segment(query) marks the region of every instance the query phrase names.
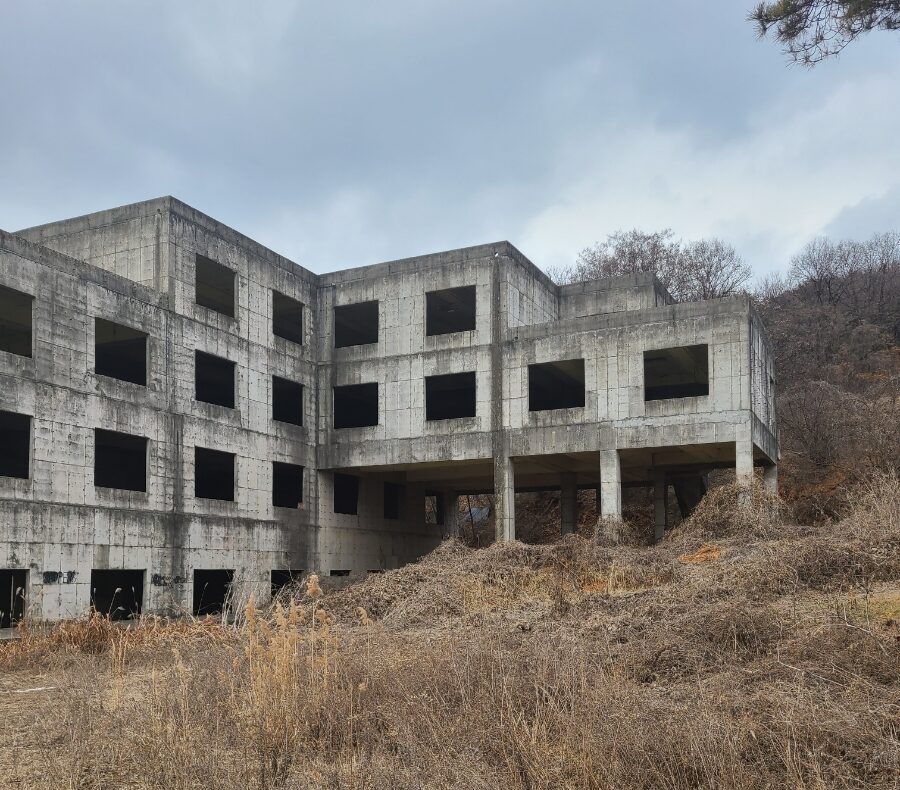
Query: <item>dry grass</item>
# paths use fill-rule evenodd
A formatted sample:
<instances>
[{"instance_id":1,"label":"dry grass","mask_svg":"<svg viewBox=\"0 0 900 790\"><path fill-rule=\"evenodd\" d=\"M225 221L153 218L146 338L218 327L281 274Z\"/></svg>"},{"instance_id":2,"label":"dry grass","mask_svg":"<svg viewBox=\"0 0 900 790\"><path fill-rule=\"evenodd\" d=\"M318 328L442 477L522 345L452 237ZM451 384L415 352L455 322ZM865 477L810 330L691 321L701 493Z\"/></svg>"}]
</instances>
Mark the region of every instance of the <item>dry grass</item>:
<instances>
[{"instance_id":1,"label":"dry grass","mask_svg":"<svg viewBox=\"0 0 900 790\"><path fill-rule=\"evenodd\" d=\"M791 524L779 503L755 491L750 501L731 490L712 496L675 534L657 547L608 547L576 536L542 547L516 543L472 550L450 541L421 562L324 594L314 580L264 612L250 604L239 628L209 621L169 623L151 620L128 632L92 620L67 625L0 649L0 661L26 683L25 671L52 677L59 689L48 699L33 776L21 786L171 788L828 788L897 787L900 780L900 650L896 609L900 594L900 506L896 476L868 481L843 520L815 529Z\"/></svg>"}]
</instances>

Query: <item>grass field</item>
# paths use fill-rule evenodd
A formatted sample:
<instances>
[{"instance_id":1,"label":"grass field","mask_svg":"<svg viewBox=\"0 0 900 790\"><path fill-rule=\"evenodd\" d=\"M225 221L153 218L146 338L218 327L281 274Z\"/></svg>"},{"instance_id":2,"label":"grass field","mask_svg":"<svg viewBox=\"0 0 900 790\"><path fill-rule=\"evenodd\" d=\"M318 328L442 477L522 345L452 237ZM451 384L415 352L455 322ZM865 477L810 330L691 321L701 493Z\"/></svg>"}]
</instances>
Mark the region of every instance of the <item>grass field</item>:
<instances>
[{"instance_id":1,"label":"grass field","mask_svg":"<svg viewBox=\"0 0 900 790\"><path fill-rule=\"evenodd\" d=\"M575 536L544 547L514 543L473 550L451 541L416 564L331 591L311 578L267 610L250 605L233 626L211 620L167 622L147 618L126 632L98 617L72 622L0 646L0 787L113 788L895 788L900 786L900 490L896 476L882 476L854 491L843 518L825 526L795 525L781 504L758 491L749 499L728 485L712 492L694 515L656 547L606 546Z\"/></svg>"}]
</instances>

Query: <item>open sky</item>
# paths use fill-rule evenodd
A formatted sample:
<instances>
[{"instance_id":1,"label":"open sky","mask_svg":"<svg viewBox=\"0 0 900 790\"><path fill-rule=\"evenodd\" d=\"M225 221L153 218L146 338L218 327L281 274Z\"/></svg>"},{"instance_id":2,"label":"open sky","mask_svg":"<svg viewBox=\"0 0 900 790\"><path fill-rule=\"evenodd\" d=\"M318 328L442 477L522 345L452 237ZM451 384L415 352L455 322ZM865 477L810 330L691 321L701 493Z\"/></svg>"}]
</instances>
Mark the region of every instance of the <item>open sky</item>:
<instances>
[{"instance_id":1,"label":"open sky","mask_svg":"<svg viewBox=\"0 0 900 790\"><path fill-rule=\"evenodd\" d=\"M817 234L859 238L900 227L900 33L873 33L812 71L789 65L775 42L758 40L746 16L753 0L648 0L638 3L597 0L332 0L325 2L258 0L56 0L7 0L3 6L0 63L0 227L10 230L170 193L317 272L507 238L543 268L570 264L582 248L618 229L670 227L685 240L717 235L731 242L759 274L786 267L791 255Z\"/></svg>"}]
</instances>

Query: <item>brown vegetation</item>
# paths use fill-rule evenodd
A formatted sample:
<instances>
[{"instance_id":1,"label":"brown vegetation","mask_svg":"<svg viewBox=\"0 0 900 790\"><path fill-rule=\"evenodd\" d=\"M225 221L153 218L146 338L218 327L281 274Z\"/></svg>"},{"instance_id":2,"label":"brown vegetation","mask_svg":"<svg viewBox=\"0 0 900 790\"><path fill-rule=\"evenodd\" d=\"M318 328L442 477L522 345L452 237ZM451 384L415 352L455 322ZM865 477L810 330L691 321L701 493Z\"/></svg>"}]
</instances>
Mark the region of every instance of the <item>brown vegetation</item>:
<instances>
[{"instance_id":1,"label":"brown vegetation","mask_svg":"<svg viewBox=\"0 0 900 790\"><path fill-rule=\"evenodd\" d=\"M816 527L795 526L772 497L727 486L715 490L691 518L656 547L607 547L575 535L550 545L505 544L474 550L450 541L419 563L330 592L311 580L270 611L248 606L241 624L230 627L210 620L176 623L148 620L127 631L94 618L0 647L4 691L51 686L25 695L0 694L8 777L18 775L20 786L174 788L495 788L896 787L900 776L900 631L900 483L894 474L868 480L838 522ZM15 727L35 712L26 734ZM31 734L31 749L16 747Z\"/></svg>"},{"instance_id":2,"label":"brown vegetation","mask_svg":"<svg viewBox=\"0 0 900 790\"><path fill-rule=\"evenodd\" d=\"M792 260L788 278L770 277L756 293L775 353L782 460L781 469L782 492L805 521L834 516L840 509L846 488L876 471L900 472L900 312L900 234L886 232L863 242L816 239Z\"/></svg>"}]
</instances>

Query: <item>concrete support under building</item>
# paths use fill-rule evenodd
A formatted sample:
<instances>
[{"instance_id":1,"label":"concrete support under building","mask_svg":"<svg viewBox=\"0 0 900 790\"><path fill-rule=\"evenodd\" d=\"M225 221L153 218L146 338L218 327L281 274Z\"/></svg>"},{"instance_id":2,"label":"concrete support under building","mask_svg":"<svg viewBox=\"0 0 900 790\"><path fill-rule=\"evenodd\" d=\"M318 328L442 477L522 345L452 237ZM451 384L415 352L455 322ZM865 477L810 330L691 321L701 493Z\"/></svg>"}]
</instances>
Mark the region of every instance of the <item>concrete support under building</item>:
<instances>
[{"instance_id":1,"label":"concrete support under building","mask_svg":"<svg viewBox=\"0 0 900 790\"><path fill-rule=\"evenodd\" d=\"M494 478L496 541L508 541L515 540L515 472L512 458L507 456L495 458L494 467Z\"/></svg>"},{"instance_id":2,"label":"concrete support under building","mask_svg":"<svg viewBox=\"0 0 900 790\"><path fill-rule=\"evenodd\" d=\"M619 531L615 524L622 521L622 494L621 465L618 451L614 449L600 451L600 477L601 481L600 492L601 496L600 505L600 527L613 542L619 542Z\"/></svg>"},{"instance_id":3,"label":"concrete support under building","mask_svg":"<svg viewBox=\"0 0 900 790\"><path fill-rule=\"evenodd\" d=\"M751 439L740 439L736 441L735 452L735 459L736 481L739 485L750 485L753 480L754 471L753 452L753 444Z\"/></svg>"},{"instance_id":4,"label":"concrete support under building","mask_svg":"<svg viewBox=\"0 0 900 790\"><path fill-rule=\"evenodd\" d=\"M578 515L577 482L577 476L573 473L563 473L561 481L560 513L561 519L561 535L572 534L577 531Z\"/></svg>"},{"instance_id":5,"label":"concrete support under building","mask_svg":"<svg viewBox=\"0 0 900 790\"><path fill-rule=\"evenodd\" d=\"M654 481L654 542L659 542L664 536L667 527L668 507L668 486L664 475L659 474Z\"/></svg>"},{"instance_id":6,"label":"concrete support under building","mask_svg":"<svg viewBox=\"0 0 900 790\"><path fill-rule=\"evenodd\" d=\"M778 494L778 467L775 463L764 468L763 479L764 484L769 491L774 494Z\"/></svg>"},{"instance_id":7,"label":"concrete support under building","mask_svg":"<svg viewBox=\"0 0 900 790\"><path fill-rule=\"evenodd\" d=\"M455 537L459 535L458 518L458 492L451 490L443 490L442 497L444 510L443 517L444 531L447 536Z\"/></svg>"}]
</instances>

